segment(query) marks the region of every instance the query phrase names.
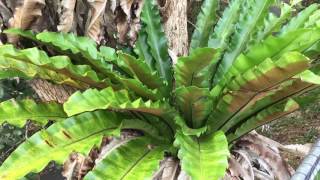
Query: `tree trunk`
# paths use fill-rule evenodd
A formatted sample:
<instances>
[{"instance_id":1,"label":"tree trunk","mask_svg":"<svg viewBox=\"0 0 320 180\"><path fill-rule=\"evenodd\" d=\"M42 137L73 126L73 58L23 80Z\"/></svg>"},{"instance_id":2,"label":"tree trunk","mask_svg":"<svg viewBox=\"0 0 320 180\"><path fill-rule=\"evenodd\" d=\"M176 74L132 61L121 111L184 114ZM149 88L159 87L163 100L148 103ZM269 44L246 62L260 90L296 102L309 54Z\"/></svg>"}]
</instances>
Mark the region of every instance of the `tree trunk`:
<instances>
[{"instance_id":1,"label":"tree trunk","mask_svg":"<svg viewBox=\"0 0 320 180\"><path fill-rule=\"evenodd\" d=\"M49 82L45 80L40 79L30 80L30 85L34 90L42 101L46 102L55 101L60 103L64 103L68 98L71 95L76 91L76 89L72 87L65 85L56 85Z\"/></svg>"},{"instance_id":2,"label":"tree trunk","mask_svg":"<svg viewBox=\"0 0 320 180\"><path fill-rule=\"evenodd\" d=\"M161 0L159 3L162 8L161 9L164 20L164 28L166 35L168 39L169 48L178 56L183 56L188 54L188 44L187 13L187 0Z\"/></svg>"}]
</instances>

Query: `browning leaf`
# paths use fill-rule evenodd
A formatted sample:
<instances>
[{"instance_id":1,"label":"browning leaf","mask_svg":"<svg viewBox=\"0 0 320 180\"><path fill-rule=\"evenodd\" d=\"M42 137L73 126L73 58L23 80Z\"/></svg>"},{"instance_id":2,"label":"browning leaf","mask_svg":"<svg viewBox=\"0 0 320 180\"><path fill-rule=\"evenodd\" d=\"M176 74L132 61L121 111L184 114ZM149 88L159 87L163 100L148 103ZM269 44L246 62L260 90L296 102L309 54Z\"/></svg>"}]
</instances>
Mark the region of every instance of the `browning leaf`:
<instances>
[{"instance_id":1,"label":"browning leaf","mask_svg":"<svg viewBox=\"0 0 320 180\"><path fill-rule=\"evenodd\" d=\"M80 168L79 166L84 163L84 162L86 158L85 156L79 153L72 153L69 157L69 159L68 160L64 162L62 174L66 179L67 180L71 180L75 178L78 174L78 172Z\"/></svg>"},{"instance_id":2,"label":"browning leaf","mask_svg":"<svg viewBox=\"0 0 320 180\"><path fill-rule=\"evenodd\" d=\"M132 5L135 0L120 0L120 5L123 11L126 15L128 18L129 20L131 17L131 9Z\"/></svg>"},{"instance_id":3,"label":"browning leaf","mask_svg":"<svg viewBox=\"0 0 320 180\"><path fill-rule=\"evenodd\" d=\"M99 37L101 33L101 23L105 9L107 1L108 0L88 0L88 2L90 5L91 17L89 21L88 25L86 29L86 35L88 36L97 42L99 41Z\"/></svg>"},{"instance_id":4,"label":"browning leaf","mask_svg":"<svg viewBox=\"0 0 320 180\"><path fill-rule=\"evenodd\" d=\"M116 22L118 37L120 43L125 43L125 42L129 28L129 25L127 17L125 13L122 9L117 9L116 14Z\"/></svg>"},{"instance_id":5,"label":"browning leaf","mask_svg":"<svg viewBox=\"0 0 320 180\"><path fill-rule=\"evenodd\" d=\"M249 135L237 142L237 146L241 147L243 149L251 154L254 154L251 156L257 156L261 159L265 161L270 168L271 172L270 173L275 175L276 179L290 179L290 169L287 164L281 157L278 149L270 144L266 143L261 143L264 141L262 140L261 140L257 137L250 135Z\"/></svg>"},{"instance_id":6,"label":"browning leaf","mask_svg":"<svg viewBox=\"0 0 320 180\"><path fill-rule=\"evenodd\" d=\"M42 16L42 9L45 5L45 0L25 0L22 6L17 8L16 9L13 18L12 17L9 21L9 26L12 28L18 28L25 29L29 27L32 23L34 21L39 17ZM8 41L12 43L16 43L18 41L18 37L16 36L8 36Z\"/></svg>"},{"instance_id":7,"label":"browning leaf","mask_svg":"<svg viewBox=\"0 0 320 180\"><path fill-rule=\"evenodd\" d=\"M140 30L140 16L142 9L143 5L143 1L141 0L120 0L120 8L117 9L117 15L116 19L117 23L117 28L119 40L122 44L123 43L127 40L129 40L131 45L133 45L137 38L138 31Z\"/></svg>"},{"instance_id":8,"label":"browning leaf","mask_svg":"<svg viewBox=\"0 0 320 180\"><path fill-rule=\"evenodd\" d=\"M113 137L103 137L102 140L101 144L99 148L96 147L92 148L89 154L84 156L80 153L74 153L70 154L69 158L64 162L63 167L62 175L67 179L65 180L82 180L87 173L92 170L95 165L97 160L101 154L104 147L109 146L109 144L113 141Z\"/></svg>"},{"instance_id":9,"label":"browning leaf","mask_svg":"<svg viewBox=\"0 0 320 180\"><path fill-rule=\"evenodd\" d=\"M237 159L233 156L232 155L229 159L229 166L226 175L224 179L226 180L231 179L238 180L242 179L249 180L253 179L253 178L248 171L244 168L244 164L237 161Z\"/></svg>"}]
</instances>

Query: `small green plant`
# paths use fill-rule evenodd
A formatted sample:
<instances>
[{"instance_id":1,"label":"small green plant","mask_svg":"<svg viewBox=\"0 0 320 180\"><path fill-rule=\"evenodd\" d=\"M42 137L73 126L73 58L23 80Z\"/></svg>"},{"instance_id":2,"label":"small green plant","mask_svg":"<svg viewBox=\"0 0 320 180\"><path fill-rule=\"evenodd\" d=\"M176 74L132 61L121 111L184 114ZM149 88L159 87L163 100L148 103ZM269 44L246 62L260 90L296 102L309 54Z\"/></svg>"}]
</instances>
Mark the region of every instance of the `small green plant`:
<instances>
[{"instance_id":1,"label":"small green plant","mask_svg":"<svg viewBox=\"0 0 320 180\"><path fill-rule=\"evenodd\" d=\"M18 179L30 172L39 172L52 160L62 164L72 152L88 153L92 147L99 145L103 136L119 136L122 130L131 129L139 131L144 135L129 138L110 150L104 158L96 164L93 170L86 175L83 179L142 179L151 178L165 154L177 157L180 161L181 167L194 180L218 179L223 177L228 166L229 149L235 141L252 130L260 126L296 110L301 106L315 101L319 98L320 70L319 65L312 65L320 51L319 5L315 4L308 7L295 17L291 18L294 5L280 4L281 13L278 17L269 11L274 0L233 0L216 24L218 5L218 0L204 0L191 41L189 56L179 57L175 66L169 57L167 43L161 24L159 12L153 0L144 1L144 6L141 17L142 26L135 48L134 54L127 54L102 45L98 50L95 43L86 37L78 37L72 34L45 32L34 34L30 31L11 29L5 33L20 35L36 42L44 49L48 48L59 56L48 56L46 52L35 48L18 50L11 45L0 45L0 67L4 75L46 79L58 84L67 84L80 90L72 95L63 105L55 103L37 103L31 99L19 101L11 100L0 103L0 121L23 127L25 120L30 119L41 125L45 125L48 120L55 120L54 124L30 137L14 151L0 167L0 179ZM313 91L309 96L299 96L308 91Z\"/></svg>"}]
</instances>

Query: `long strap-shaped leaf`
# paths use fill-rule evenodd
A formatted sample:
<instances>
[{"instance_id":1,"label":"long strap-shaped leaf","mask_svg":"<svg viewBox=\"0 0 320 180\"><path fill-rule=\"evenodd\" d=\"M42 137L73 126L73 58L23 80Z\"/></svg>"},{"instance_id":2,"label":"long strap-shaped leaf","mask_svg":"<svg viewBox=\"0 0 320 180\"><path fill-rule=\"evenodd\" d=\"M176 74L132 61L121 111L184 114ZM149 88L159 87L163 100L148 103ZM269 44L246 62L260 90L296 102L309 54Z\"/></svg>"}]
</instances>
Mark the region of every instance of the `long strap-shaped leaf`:
<instances>
[{"instance_id":1,"label":"long strap-shaped leaf","mask_svg":"<svg viewBox=\"0 0 320 180\"><path fill-rule=\"evenodd\" d=\"M240 12L243 2L244 4L244 0L234 0L229 3L229 6L225 9L221 18L218 22L214 29L214 31L210 37L208 41L208 47L212 47L213 48L218 49L217 55L215 56L213 61L217 61L216 65L210 68L211 73L210 76L210 83L211 85L216 83L217 79L214 78L217 71L223 55L226 50L231 48L232 44L231 43L230 44L231 40L232 33L234 33L236 29L236 23L239 18L241 11Z\"/></svg>"},{"instance_id":2,"label":"long strap-shaped leaf","mask_svg":"<svg viewBox=\"0 0 320 180\"><path fill-rule=\"evenodd\" d=\"M214 130L219 129L229 118L233 116L241 110L248 103L256 96L263 96L266 91L270 88L274 87L299 73L303 72L304 70L308 69L309 65L309 59L301 54L296 52L290 52L282 56L279 60L275 60L267 59L257 66L237 76L222 90L223 96L213 94L214 97L219 97L216 103L216 107L209 118L209 124L215 127Z\"/></svg>"},{"instance_id":3,"label":"long strap-shaped leaf","mask_svg":"<svg viewBox=\"0 0 320 180\"><path fill-rule=\"evenodd\" d=\"M191 86L204 87L208 87L210 78L208 73L208 69L212 65L216 63L213 59L217 51L211 48L198 48L192 52L190 56L184 57L179 57L178 62L175 67L175 72L174 76L176 81L176 86L179 87L185 86L186 87Z\"/></svg>"},{"instance_id":4,"label":"long strap-shaped leaf","mask_svg":"<svg viewBox=\"0 0 320 180\"><path fill-rule=\"evenodd\" d=\"M215 48L219 48L222 53L224 52L229 45L229 42L231 34L235 31L235 26L236 22L239 18L239 14L240 8L244 0L232 0L234 1L230 1L229 6L225 9L221 18L218 22L214 29L214 31L210 37L208 42L208 46L211 47Z\"/></svg>"},{"instance_id":5,"label":"long strap-shaped leaf","mask_svg":"<svg viewBox=\"0 0 320 180\"><path fill-rule=\"evenodd\" d=\"M219 1L217 0L205 0L202 4L200 12L197 18L196 25L195 29L193 33L190 45L190 52L197 48L202 47L207 47L210 34L212 31L213 27L216 22L217 18L216 12L218 9L219 5Z\"/></svg>"},{"instance_id":6,"label":"long strap-shaped leaf","mask_svg":"<svg viewBox=\"0 0 320 180\"><path fill-rule=\"evenodd\" d=\"M254 116L253 116L245 121L240 127L236 129L234 133L229 134L227 137L229 142L231 142L258 127L274 120L284 116L295 111L300 108L299 107L299 106L294 100L290 99L285 103L280 103L272 106L259 112Z\"/></svg>"},{"instance_id":7,"label":"long strap-shaped leaf","mask_svg":"<svg viewBox=\"0 0 320 180\"><path fill-rule=\"evenodd\" d=\"M317 4L313 4L309 6L302 11L296 16L290 20L288 24L281 29L281 33L287 33L287 32L296 30L296 29L304 27L305 22L306 22L312 13L318 9L319 9L319 5Z\"/></svg>"},{"instance_id":8,"label":"long strap-shaped leaf","mask_svg":"<svg viewBox=\"0 0 320 180\"><path fill-rule=\"evenodd\" d=\"M100 80L97 75L96 72L91 69L90 66L82 65L73 65L69 58L66 56L60 56L48 57L46 53L35 48L20 50L15 49L12 45L4 45L0 47L0 54L6 57L10 57L10 58L29 63L63 74L69 76L74 79L95 87L106 87L107 85Z\"/></svg>"},{"instance_id":9,"label":"long strap-shaped leaf","mask_svg":"<svg viewBox=\"0 0 320 180\"><path fill-rule=\"evenodd\" d=\"M68 57L64 56L57 56L49 58L45 53L34 48L20 51L15 50L12 46L6 46L8 47L3 47L4 55L18 60L25 61L32 64L60 73L64 74L71 77L71 78L76 80L82 82L82 84L88 84L85 87L89 85L92 87L102 88L108 85L115 87L112 83L107 81L105 82L100 80L97 75L95 71L92 70L89 66L85 65L73 65ZM127 79L115 73L111 75L113 79L117 80L119 82L125 87L132 90L138 94L139 96L154 100L157 100L163 98L157 90L153 91L147 88L141 83L135 79ZM106 46L102 49L106 50ZM42 35L41 33L37 35ZM56 36L56 34L53 35Z\"/></svg>"},{"instance_id":10,"label":"long strap-shaped leaf","mask_svg":"<svg viewBox=\"0 0 320 180\"><path fill-rule=\"evenodd\" d=\"M147 38L147 42L150 47L150 50L152 55L155 60L154 64L156 69L163 79L167 81L169 89L171 89L172 85L173 74L172 71L172 64L170 58L169 59L167 40L165 34L161 25L161 19L158 8L155 4L155 0L149 0L144 2L144 6L141 15L141 19L144 25L142 26L147 33L148 34Z\"/></svg>"},{"instance_id":11,"label":"long strap-shaped leaf","mask_svg":"<svg viewBox=\"0 0 320 180\"><path fill-rule=\"evenodd\" d=\"M252 116L263 110L273 106L275 104L286 101L290 97L294 97L311 90L319 86L320 82L320 76L317 75L310 71L305 71L292 79L284 82L277 87L269 91L265 92L262 96L258 96L253 99L241 112L231 118L221 129L226 132L231 130L231 129L236 127L240 124L246 119L248 119Z\"/></svg>"},{"instance_id":12,"label":"long strap-shaped leaf","mask_svg":"<svg viewBox=\"0 0 320 180\"><path fill-rule=\"evenodd\" d=\"M98 53L94 52L96 51L96 43L91 39L87 37L79 37L74 34L70 33L69 34L60 32L56 33L57 32L49 32L47 31L36 34L29 30L25 30L14 28L10 28L12 29L5 29L4 33L16 35L20 35L21 36L35 41L39 41L51 44L57 48L61 51L69 51L74 54L80 53L80 49L79 49L77 44L81 44L81 47L87 47L82 49L87 51L93 56L94 56Z\"/></svg>"},{"instance_id":13,"label":"long strap-shaped leaf","mask_svg":"<svg viewBox=\"0 0 320 180\"><path fill-rule=\"evenodd\" d=\"M313 46L316 42L320 40L320 29L314 28L312 29L303 29L283 34L283 35L278 37L270 36L262 43L255 46L251 48L251 49L248 53L240 55L228 71L224 74L223 78L219 81L218 85L214 87L213 91L220 91L222 86L223 87L229 82L236 76L243 73L248 70L259 64L268 58L276 59L281 57L284 53L294 51L308 53L304 51Z\"/></svg>"},{"instance_id":14,"label":"long strap-shaped leaf","mask_svg":"<svg viewBox=\"0 0 320 180\"><path fill-rule=\"evenodd\" d=\"M161 147L153 147L148 139L142 137L132 140L109 153L106 157L95 166L93 170L86 175L84 179L87 180L106 180L104 179L113 180L134 180L151 179L152 175L157 169L159 166L160 162L163 158L164 154L164 149Z\"/></svg>"},{"instance_id":15,"label":"long strap-shaped leaf","mask_svg":"<svg viewBox=\"0 0 320 180\"><path fill-rule=\"evenodd\" d=\"M193 128L199 128L204 124L203 122L208 115L212 110L212 107L213 103L211 99L209 89L207 88L200 88L193 86L189 86L191 87L181 87L177 89L176 90L176 101L178 108L189 126Z\"/></svg>"},{"instance_id":16,"label":"long strap-shaped leaf","mask_svg":"<svg viewBox=\"0 0 320 180\"><path fill-rule=\"evenodd\" d=\"M280 6L280 15L278 16L275 15L274 12L269 12L268 16L264 19L264 23L263 26L259 27L259 31L255 34L250 42L248 49L253 45L257 43L259 43L274 32L277 32L285 22L289 19L291 14L292 14L293 8L291 7L295 4L289 5L285 3L283 1Z\"/></svg>"},{"instance_id":17,"label":"long strap-shaped leaf","mask_svg":"<svg viewBox=\"0 0 320 180\"><path fill-rule=\"evenodd\" d=\"M24 73L18 70L13 69L1 68L0 68L0 80L5 79L11 78L18 77L26 79L29 79L29 77ZM0 67L1 67L1 63L2 64L0 61ZM0 58L2 58L1 56Z\"/></svg>"},{"instance_id":18,"label":"long strap-shaped leaf","mask_svg":"<svg viewBox=\"0 0 320 180\"><path fill-rule=\"evenodd\" d=\"M160 78L155 71L153 73L152 71L145 62L140 59L136 59L136 58L128 54L123 53L119 53L119 57L125 62L136 77L143 83L151 89L156 89L161 88L164 84L163 82Z\"/></svg>"},{"instance_id":19,"label":"long strap-shaped leaf","mask_svg":"<svg viewBox=\"0 0 320 180\"><path fill-rule=\"evenodd\" d=\"M319 101L320 97L320 89L319 87L315 87L315 88L311 90L305 94L302 95L294 98L295 101L299 104L301 108L308 107L310 105L314 104Z\"/></svg>"},{"instance_id":20,"label":"long strap-shaped leaf","mask_svg":"<svg viewBox=\"0 0 320 180\"><path fill-rule=\"evenodd\" d=\"M320 9L319 9L315 11L310 15L309 20L304 23L304 27L307 28L319 27L320 19Z\"/></svg>"},{"instance_id":21,"label":"long strap-shaped leaf","mask_svg":"<svg viewBox=\"0 0 320 180\"><path fill-rule=\"evenodd\" d=\"M238 25L237 29L232 38L232 46L229 51L227 51L222 60L219 66L215 76L216 79L220 79L225 72L230 68L232 64L241 52L246 49L246 47L249 41L251 36L263 22L263 20L266 16L269 8L271 4L272 4L274 0L249 0L243 5L245 6L241 8L247 13L240 14L240 19L237 25Z\"/></svg>"},{"instance_id":22,"label":"long strap-shaped leaf","mask_svg":"<svg viewBox=\"0 0 320 180\"><path fill-rule=\"evenodd\" d=\"M145 61L145 62L151 70L155 70L155 61L150 51L150 48L148 44L148 36L146 32L146 25L142 24L141 30L139 31L138 38L135 45L135 52L139 57L139 59L141 59Z\"/></svg>"},{"instance_id":23,"label":"long strap-shaped leaf","mask_svg":"<svg viewBox=\"0 0 320 180\"><path fill-rule=\"evenodd\" d=\"M155 139L161 141L159 142L164 142L168 143L170 139L166 139L171 134L165 134L164 137L162 133L160 136L160 131L164 131L164 129L160 129L152 124L143 120L137 119L124 119L122 123L121 129L133 129L142 131L144 134L149 136ZM158 121L157 123L159 123ZM166 135L167 137L165 137Z\"/></svg>"},{"instance_id":24,"label":"long strap-shaped leaf","mask_svg":"<svg viewBox=\"0 0 320 180\"><path fill-rule=\"evenodd\" d=\"M68 157L71 152L80 152L86 154L89 152L94 145L99 145L103 136L108 134L109 135L115 132L120 133L116 131L119 128L121 121L114 113L98 111L90 113L86 113L58 122L47 129L39 132L34 135L16 149L5 161L0 168L0 179L5 180L9 180L18 179L30 172L39 172L52 160L62 164Z\"/></svg>"},{"instance_id":25,"label":"long strap-shaped leaf","mask_svg":"<svg viewBox=\"0 0 320 180\"><path fill-rule=\"evenodd\" d=\"M7 57L4 57L0 55L0 68L2 69L6 69L12 71L16 71L20 73L15 75L21 77L25 76L24 75L31 79L34 78L39 78L49 80L54 82L58 84L66 84L74 87L81 88L85 87L88 85L87 84L77 81L76 81L65 75L57 73L57 72L51 70L45 69L35 65ZM5 76L8 77L8 74Z\"/></svg>"},{"instance_id":26,"label":"long strap-shaped leaf","mask_svg":"<svg viewBox=\"0 0 320 180\"><path fill-rule=\"evenodd\" d=\"M64 54L77 61L82 64L87 62L95 69L105 75L111 75L113 70L112 64L107 63L102 57L104 57L97 50L96 43L91 39L87 37L79 37L71 33L67 34L66 33L46 32L42 32L36 35L29 31L24 31L20 29L8 29L4 33L19 35L27 38L41 43L51 47L57 51L61 54Z\"/></svg>"},{"instance_id":27,"label":"long strap-shaped leaf","mask_svg":"<svg viewBox=\"0 0 320 180\"><path fill-rule=\"evenodd\" d=\"M62 105L53 102L51 103L37 103L32 100L26 99L28 100L17 101L13 99L0 103L0 124L1 124L6 121L8 123L20 127L24 126L26 121L28 120L32 120L40 124L41 125L45 125L48 121L49 120L58 120L65 119L67 116L63 110L63 109Z\"/></svg>"},{"instance_id":28,"label":"long strap-shaped leaf","mask_svg":"<svg viewBox=\"0 0 320 180\"><path fill-rule=\"evenodd\" d=\"M176 137L175 145L179 147L180 149L178 153L178 156L181 161L181 166L182 170L186 171L188 175L190 175L193 180L205 180L209 179L212 180L217 180L223 177L228 166L228 160L229 153L227 140L224 134L220 131L212 135L207 137L198 138L190 136L187 136L180 132L177 132Z\"/></svg>"},{"instance_id":29,"label":"long strap-shaped leaf","mask_svg":"<svg viewBox=\"0 0 320 180\"><path fill-rule=\"evenodd\" d=\"M159 77L157 72L156 71L152 71L148 66L147 63L140 59L136 59L136 58L127 54L121 53L119 53L119 58L123 60L124 61L135 76L138 79L149 88L153 90L154 89L159 89L161 93L165 96L168 96L169 94L167 87L163 80Z\"/></svg>"},{"instance_id":30,"label":"long strap-shaped leaf","mask_svg":"<svg viewBox=\"0 0 320 180\"><path fill-rule=\"evenodd\" d=\"M106 109L134 111L143 112L156 115L162 115L170 111L170 106L166 102L158 101L154 102L150 101L144 101L140 98L133 100L131 100L126 90L115 91L110 87L103 90L99 91L95 89L89 89L83 93L79 92L79 91L72 95L64 105L64 109L66 113L70 116L84 112L89 111L93 111L99 109Z\"/></svg>"},{"instance_id":31,"label":"long strap-shaped leaf","mask_svg":"<svg viewBox=\"0 0 320 180\"><path fill-rule=\"evenodd\" d=\"M126 89L130 90L134 92L140 97L152 100L154 101L162 99L163 97L159 90L157 89L152 90L147 87L142 83L139 80L135 79L131 79L119 78L120 81Z\"/></svg>"}]
</instances>

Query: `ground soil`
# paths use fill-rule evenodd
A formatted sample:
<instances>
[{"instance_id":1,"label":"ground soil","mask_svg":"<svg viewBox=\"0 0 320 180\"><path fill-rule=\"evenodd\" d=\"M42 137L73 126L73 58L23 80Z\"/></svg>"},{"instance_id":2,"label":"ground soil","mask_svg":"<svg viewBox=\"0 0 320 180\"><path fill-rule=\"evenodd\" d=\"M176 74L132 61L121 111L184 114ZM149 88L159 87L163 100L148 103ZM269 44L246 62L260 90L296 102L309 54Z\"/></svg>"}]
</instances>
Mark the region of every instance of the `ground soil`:
<instances>
[{"instance_id":1,"label":"ground soil","mask_svg":"<svg viewBox=\"0 0 320 180\"><path fill-rule=\"evenodd\" d=\"M299 144L314 143L320 136L320 105L316 104L305 109L301 111L297 112L273 122L267 126L259 129L258 132L280 143L285 145L292 144ZM282 155L291 166L296 169L302 160L303 158L294 155L289 153L283 153Z\"/></svg>"}]
</instances>

